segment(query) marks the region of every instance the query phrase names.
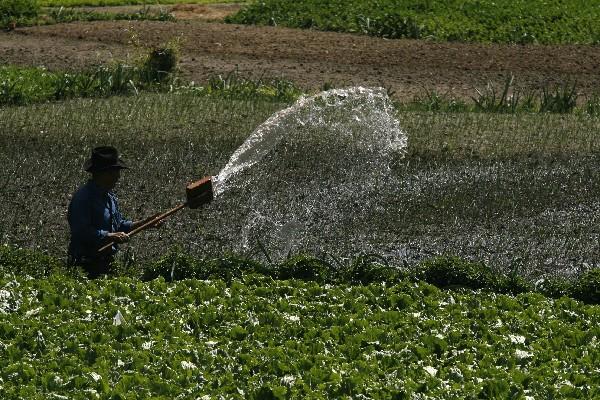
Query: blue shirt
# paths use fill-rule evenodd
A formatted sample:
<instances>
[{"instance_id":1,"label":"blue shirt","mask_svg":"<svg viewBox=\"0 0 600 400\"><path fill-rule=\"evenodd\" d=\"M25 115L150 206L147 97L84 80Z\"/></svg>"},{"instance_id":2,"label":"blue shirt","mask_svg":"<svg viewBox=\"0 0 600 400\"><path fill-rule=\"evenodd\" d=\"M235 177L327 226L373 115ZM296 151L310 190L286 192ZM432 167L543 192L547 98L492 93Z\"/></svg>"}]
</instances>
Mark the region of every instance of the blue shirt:
<instances>
[{"instance_id":1,"label":"blue shirt","mask_svg":"<svg viewBox=\"0 0 600 400\"><path fill-rule=\"evenodd\" d=\"M96 259L99 255L96 251L106 243L105 238L109 232L131 232L133 222L125 219L119 211L117 196L111 191L106 191L90 180L76 191L71 200L68 211L68 218L71 234L71 238L69 246L69 254L75 262L82 261L82 259ZM113 245L112 254L116 253L117 246Z\"/></svg>"}]
</instances>

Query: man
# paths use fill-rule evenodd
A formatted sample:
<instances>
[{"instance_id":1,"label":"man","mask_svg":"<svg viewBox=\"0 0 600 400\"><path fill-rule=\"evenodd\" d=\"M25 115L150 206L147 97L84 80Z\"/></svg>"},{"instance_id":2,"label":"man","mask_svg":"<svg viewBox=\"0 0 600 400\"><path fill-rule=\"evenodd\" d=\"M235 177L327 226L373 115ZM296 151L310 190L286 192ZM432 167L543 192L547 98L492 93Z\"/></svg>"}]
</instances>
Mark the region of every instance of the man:
<instances>
[{"instance_id":1,"label":"man","mask_svg":"<svg viewBox=\"0 0 600 400\"><path fill-rule=\"evenodd\" d=\"M110 146L94 147L90 159L84 164L84 169L91 174L91 179L77 190L71 200L68 211L68 218L71 234L71 238L69 246L69 259L71 264L82 266L90 278L95 278L109 272L110 265L118 249L117 243L123 243L129 240L128 232L153 218L135 222L125 219L120 212L117 198L112 191L120 177L121 170L128 168L120 158L117 150ZM102 253L97 252L99 248L110 242L116 242L113 246Z\"/></svg>"}]
</instances>

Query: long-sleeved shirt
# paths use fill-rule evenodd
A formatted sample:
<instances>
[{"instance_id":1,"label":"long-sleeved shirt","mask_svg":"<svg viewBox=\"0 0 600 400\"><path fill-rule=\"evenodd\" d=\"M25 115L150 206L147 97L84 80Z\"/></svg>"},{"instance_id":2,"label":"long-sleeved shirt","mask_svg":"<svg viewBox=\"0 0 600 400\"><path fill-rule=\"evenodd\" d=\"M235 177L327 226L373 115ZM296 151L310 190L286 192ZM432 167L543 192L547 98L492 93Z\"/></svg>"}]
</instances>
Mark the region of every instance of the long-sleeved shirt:
<instances>
[{"instance_id":1,"label":"long-sleeved shirt","mask_svg":"<svg viewBox=\"0 0 600 400\"><path fill-rule=\"evenodd\" d=\"M105 238L109 232L123 232L128 233L132 228L133 222L124 218L119 210L117 196L111 191L106 191L90 180L76 191L71 200L68 211L68 218L71 234L71 238L69 246L69 254L72 260L79 262L85 259L97 259L99 255L97 251L105 242ZM113 255L117 250L117 246L113 244L112 251Z\"/></svg>"}]
</instances>

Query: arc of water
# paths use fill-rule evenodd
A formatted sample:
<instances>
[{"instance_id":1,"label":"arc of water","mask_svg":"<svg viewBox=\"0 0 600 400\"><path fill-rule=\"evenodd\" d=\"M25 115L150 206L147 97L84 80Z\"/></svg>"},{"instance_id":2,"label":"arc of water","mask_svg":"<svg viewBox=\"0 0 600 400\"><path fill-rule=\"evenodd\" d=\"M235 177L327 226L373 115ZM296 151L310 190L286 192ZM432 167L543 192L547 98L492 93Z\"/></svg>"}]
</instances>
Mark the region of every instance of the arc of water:
<instances>
[{"instance_id":1,"label":"arc of water","mask_svg":"<svg viewBox=\"0 0 600 400\"><path fill-rule=\"evenodd\" d=\"M293 105L274 114L258 127L242 145L231 156L227 164L213 180L215 196L222 194L225 190L229 179L260 161L265 155L279 143L284 136L284 132L279 132L273 128L285 121L298 115L299 111L307 108L318 100L322 100L322 107L334 107L350 98L357 96L370 96L382 98L386 107L385 112L389 113L393 112L384 88L375 88L353 87L348 89L335 89L319 93L309 97L302 97ZM402 134L397 120L395 128L398 133L390 144L390 150L399 151L406 147L406 137ZM299 119L295 122L303 126L306 121ZM279 133L270 136L269 132ZM314 121L321 124L325 121Z\"/></svg>"}]
</instances>

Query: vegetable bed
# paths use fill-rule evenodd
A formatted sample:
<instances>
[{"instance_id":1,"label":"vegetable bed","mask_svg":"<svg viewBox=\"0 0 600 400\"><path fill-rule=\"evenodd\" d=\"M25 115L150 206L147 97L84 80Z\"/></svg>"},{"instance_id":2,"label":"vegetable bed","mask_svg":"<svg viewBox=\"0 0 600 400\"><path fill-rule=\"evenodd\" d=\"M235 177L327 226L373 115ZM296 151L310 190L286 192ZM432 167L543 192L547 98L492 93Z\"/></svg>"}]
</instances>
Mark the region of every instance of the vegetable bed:
<instances>
[{"instance_id":1,"label":"vegetable bed","mask_svg":"<svg viewBox=\"0 0 600 400\"><path fill-rule=\"evenodd\" d=\"M397 285L373 284L367 286L325 285L295 280L280 281L251 273L231 282L192 280L169 283L160 278L146 283L131 279L80 281L57 274L41 280L7 275L0 279L0 397L38 399L237 398L437 398L593 398L600 395L600 349L600 308L565 298L554 301L536 293L511 296L471 291L442 291L431 285L404 281Z\"/></svg>"}]
</instances>

